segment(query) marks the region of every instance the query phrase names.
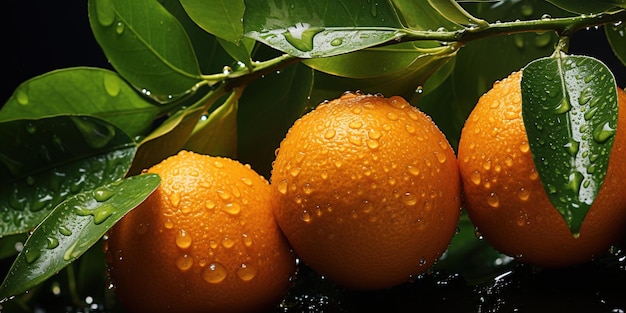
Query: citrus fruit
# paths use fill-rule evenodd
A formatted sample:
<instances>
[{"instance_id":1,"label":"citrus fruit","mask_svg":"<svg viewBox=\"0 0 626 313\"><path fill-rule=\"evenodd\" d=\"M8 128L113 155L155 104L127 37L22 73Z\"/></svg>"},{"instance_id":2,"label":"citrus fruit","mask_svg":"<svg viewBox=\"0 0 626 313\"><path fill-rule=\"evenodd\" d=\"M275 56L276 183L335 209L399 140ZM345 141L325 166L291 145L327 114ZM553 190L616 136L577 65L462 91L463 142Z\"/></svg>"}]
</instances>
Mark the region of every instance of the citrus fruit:
<instances>
[{"instance_id":1,"label":"citrus fruit","mask_svg":"<svg viewBox=\"0 0 626 313\"><path fill-rule=\"evenodd\" d=\"M341 286L362 290L387 288L409 281L412 276L426 271L446 249L455 232L460 212L460 180L455 155L446 138L430 118L398 96L387 98L357 93L346 93L339 98L321 104L294 123L281 143L272 170L271 181L276 219L283 232L302 261L314 270Z\"/></svg>"},{"instance_id":2,"label":"citrus fruit","mask_svg":"<svg viewBox=\"0 0 626 313\"><path fill-rule=\"evenodd\" d=\"M139 206L127 214L109 231L105 246L109 274L121 304L129 312L258 312L278 304L289 287L296 268L295 256L273 218L271 195L269 183L249 167L234 160L182 151L152 167L146 172L159 174L162 180L160 186Z\"/></svg>"},{"instance_id":3,"label":"citrus fruit","mask_svg":"<svg viewBox=\"0 0 626 313\"><path fill-rule=\"evenodd\" d=\"M626 158L626 116L623 112L626 108L626 92L619 90L619 106L618 123L605 180L594 203L589 210L581 226L579 236L573 236L564 219L550 201L535 167L521 112L521 70L492 85L492 89L482 96L467 119L461 134L458 150L458 157L463 186L465 206L470 218L482 236L500 252L516 257L523 262L545 267L568 266L583 263L602 253L619 238L626 221L626 194L622 189L623 179L626 175L626 167L619 163Z\"/></svg>"}]
</instances>

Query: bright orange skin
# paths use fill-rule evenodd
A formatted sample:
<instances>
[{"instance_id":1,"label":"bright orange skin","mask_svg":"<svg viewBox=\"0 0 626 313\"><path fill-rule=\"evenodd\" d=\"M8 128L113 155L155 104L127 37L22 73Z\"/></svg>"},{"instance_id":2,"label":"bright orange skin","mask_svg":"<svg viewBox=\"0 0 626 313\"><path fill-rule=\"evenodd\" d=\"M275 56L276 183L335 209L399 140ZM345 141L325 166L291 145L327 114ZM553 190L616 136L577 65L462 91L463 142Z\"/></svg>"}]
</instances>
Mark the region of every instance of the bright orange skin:
<instances>
[{"instance_id":1,"label":"bright orange skin","mask_svg":"<svg viewBox=\"0 0 626 313\"><path fill-rule=\"evenodd\" d=\"M206 156L184 151L151 168L148 173L158 173L162 179L161 185L146 201L130 212L110 230L105 245L110 276L122 305L129 312L257 312L271 309L278 304L290 286L290 281L296 270L295 256L272 216L269 183L247 166L230 159Z\"/></svg>"},{"instance_id":2,"label":"bright orange skin","mask_svg":"<svg viewBox=\"0 0 626 313\"><path fill-rule=\"evenodd\" d=\"M490 244L503 253L515 257L521 261L543 267L561 267L584 263L601 254L620 239L626 225L626 195L622 187L626 169L621 163L626 157L626 100L626 93L618 88L619 109L617 129L605 180L595 201L586 215L578 237L574 237L563 218L551 203L538 175L528 144L528 140L521 113L521 72L515 72L505 79L494 84L493 88L482 96L467 120L461 135L458 151L459 165L463 184L465 205L470 218L479 231Z\"/></svg>"},{"instance_id":3,"label":"bright orange skin","mask_svg":"<svg viewBox=\"0 0 626 313\"><path fill-rule=\"evenodd\" d=\"M341 286L363 290L387 288L407 282L411 276L423 273L442 255L455 232L460 212L460 180L455 155L447 140L431 119L400 97L385 98L378 96L347 93L340 98L321 105L295 122L281 144L273 168L271 181L277 221L299 257L313 269Z\"/></svg>"}]
</instances>

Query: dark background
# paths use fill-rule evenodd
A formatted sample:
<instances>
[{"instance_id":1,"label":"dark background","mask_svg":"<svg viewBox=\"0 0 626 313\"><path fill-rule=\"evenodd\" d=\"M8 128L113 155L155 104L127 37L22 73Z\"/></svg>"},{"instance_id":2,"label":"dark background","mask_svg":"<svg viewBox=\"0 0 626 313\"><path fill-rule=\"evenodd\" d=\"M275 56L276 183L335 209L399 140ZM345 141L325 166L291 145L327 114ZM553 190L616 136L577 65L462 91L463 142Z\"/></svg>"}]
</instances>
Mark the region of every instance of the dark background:
<instances>
[{"instance_id":1,"label":"dark background","mask_svg":"<svg viewBox=\"0 0 626 313\"><path fill-rule=\"evenodd\" d=\"M0 20L0 39L2 43L2 80L0 94L0 103L6 102L16 87L25 80L52 70L77 66L91 66L112 69L94 38L89 25L87 10L87 0L69 0L59 1L39 0L33 1L9 0L3 3L3 16ZM612 53L604 35L604 31L600 30L579 31L571 40L570 53L590 55L603 60L613 71L620 87L626 87L626 71Z\"/></svg>"}]
</instances>

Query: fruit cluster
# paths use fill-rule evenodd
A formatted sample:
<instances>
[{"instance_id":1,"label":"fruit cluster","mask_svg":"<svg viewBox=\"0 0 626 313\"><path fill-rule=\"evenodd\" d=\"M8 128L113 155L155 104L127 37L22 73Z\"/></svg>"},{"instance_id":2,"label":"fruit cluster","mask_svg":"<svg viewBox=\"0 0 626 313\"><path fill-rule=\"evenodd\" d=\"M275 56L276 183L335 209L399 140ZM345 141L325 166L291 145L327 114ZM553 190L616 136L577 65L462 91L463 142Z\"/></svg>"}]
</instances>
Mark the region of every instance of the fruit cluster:
<instances>
[{"instance_id":1,"label":"fruit cluster","mask_svg":"<svg viewBox=\"0 0 626 313\"><path fill-rule=\"evenodd\" d=\"M128 311L215 312L256 311L276 305L287 291L296 275L297 259L337 284L351 289L368 290L387 288L401 284L426 271L441 257L453 237L463 207L486 240L499 250L524 262L540 266L567 266L591 260L620 238L626 216L626 193L619 192L619 178L626 176L626 169L616 162L626 156L626 130L618 126L605 181L578 234L573 237L562 217L549 200L533 162L521 112L520 71L497 83L482 97L469 117L462 132L457 157L445 136L429 117L400 97L346 93L337 99L323 103L295 122L281 143L274 162L270 183L249 167L233 160L182 151L148 170L161 176L162 184L149 198L112 228L105 243L109 275L123 305ZM626 104L626 92L619 90L619 105L623 109ZM625 125L626 114L619 114L619 125Z\"/></svg>"}]
</instances>

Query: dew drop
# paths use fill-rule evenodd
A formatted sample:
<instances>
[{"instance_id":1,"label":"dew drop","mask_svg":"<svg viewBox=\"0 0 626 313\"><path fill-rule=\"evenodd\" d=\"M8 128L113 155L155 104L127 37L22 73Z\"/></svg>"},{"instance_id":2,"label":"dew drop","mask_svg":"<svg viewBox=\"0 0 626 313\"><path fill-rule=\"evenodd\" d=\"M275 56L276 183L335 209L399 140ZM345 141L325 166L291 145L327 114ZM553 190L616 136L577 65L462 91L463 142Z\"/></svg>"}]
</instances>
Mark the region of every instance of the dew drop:
<instances>
[{"instance_id":1,"label":"dew drop","mask_svg":"<svg viewBox=\"0 0 626 313\"><path fill-rule=\"evenodd\" d=\"M415 166L408 165L407 168L408 172L413 175L416 176L418 176L420 173L420 169L417 167L413 167Z\"/></svg>"},{"instance_id":2,"label":"dew drop","mask_svg":"<svg viewBox=\"0 0 626 313\"><path fill-rule=\"evenodd\" d=\"M529 152L530 148L528 143L524 141L520 144L519 149L522 153L526 153Z\"/></svg>"},{"instance_id":3,"label":"dew drop","mask_svg":"<svg viewBox=\"0 0 626 313\"><path fill-rule=\"evenodd\" d=\"M28 263L32 263L34 262L41 256L41 252L38 250L33 249L29 248L25 248L23 252L24 252L26 258L26 262Z\"/></svg>"},{"instance_id":4,"label":"dew drop","mask_svg":"<svg viewBox=\"0 0 626 313\"><path fill-rule=\"evenodd\" d=\"M607 122L602 125L595 128L593 132L593 138L596 142L601 143L602 143L606 142L609 138L615 134L615 129L610 126L609 122Z\"/></svg>"},{"instance_id":5,"label":"dew drop","mask_svg":"<svg viewBox=\"0 0 626 313\"><path fill-rule=\"evenodd\" d=\"M192 257L187 254L185 254L176 259L176 265L181 271L185 271L191 268L194 262Z\"/></svg>"},{"instance_id":6,"label":"dew drop","mask_svg":"<svg viewBox=\"0 0 626 313\"><path fill-rule=\"evenodd\" d=\"M368 148L373 149L377 149L379 146L380 145L378 141L376 140L366 140L366 145L367 143Z\"/></svg>"},{"instance_id":7,"label":"dew drop","mask_svg":"<svg viewBox=\"0 0 626 313\"><path fill-rule=\"evenodd\" d=\"M68 228L66 226L61 225L58 229L59 233L65 236L69 236L72 235L72 231Z\"/></svg>"},{"instance_id":8,"label":"dew drop","mask_svg":"<svg viewBox=\"0 0 626 313\"><path fill-rule=\"evenodd\" d=\"M176 208L177 207L179 206L181 198L179 193L173 192L175 193L171 193L168 198L170 202L171 205Z\"/></svg>"},{"instance_id":9,"label":"dew drop","mask_svg":"<svg viewBox=\"0 0 626 313\"><path fill-rule=\"evenodd\" d=\"M487 199L487 203L492 207L496 208L499 207L499 199L495 192L491 192L488 197Z\"/></svg>"},{"instance_id":10,"label":"dew drop","mask_svg":"<svg viewBox=\"0 0 626 313\"><path fill-rule=\"evenodd\" d=\"M238 268L236 272L238 277L242 280L245 281L249 281L253 279L256 275L257 273L257 267L250 264L242 263Z\"/></svg>"},{"instance_id":11,"label":"dew drop","mask_svg":"<svg viewBox=\"0 0 626 313\"><path fill-rule=\"evenodd\" d=\"M55 237L51 237L51 236L46 238L47 242L47 247L48 249L52 249L56 248L59 244L59 242L57 238Z\"/></svg>"},{"instance_id":12,"label":"dew drop","mask_svg":"<svg viewBox=\"0 0 626 313\"><path fill-rule=\"evenodd\" d=\"M480 172L476 170L476 171L473 172L470 177L471 181L476 185L480 185L481 181L481 176Z\"/></svg>"},{"instance_id":13,"label":"dew drop","mask_svg":"<svg viewBox=\"0 0 626 313\"><path fill-rule=\"evenodd\" d=\"M298 176L301 171L301 168L299 167L294 167L290 169L289 172L292 177L294 177Z\"/></svg>"},{"instance_id":14,"label":"dew drop","mask_svg":"<svg viewBox=\"0 0 626 313\"><path fill-rule=\"evenodd\" d=\"M359 146L363 143L362 142L360 138L355 136L349 136L348 139L349 142L354 145Z\"/></svg>"},{"instance_id":15,"label":"dew drop","mask_svg":"<svg viewBox=\"0 0 626 313\"><path fill-rule=\"evenodd\" d=\"M223 210L228 213L232 215L236 215L240 213L241 209L241 205L235 202L231 202L233 203L228 203L224 206Z\"/></svg>"},{"instance_id":16,"label":"dew drop","mask_svg":"<svg viewBox=\"0 0 626 313\"><path fill-rule=\"evenodd\" d=\"M104 204L97 208L98 209L93 210L93 219L95 224L98 225L102 223L108 219L109 217L115 213L116 209L114 206L107 203L104 203Z\"/></svg>"},{"instance_id":17,"label":"dew drop","mask_svg":"<svg viewBox=\"0 0 626 313\"><path fill-rule=\"evenodd\" d=\"M202 277L206 282L215 284L221 282L225 279L227 275L227 271L225 267L220 263L212 263L208 265L208 267L203 271L202 276Z\"/></svg>"},{"instance_id":18,"label":"dew drop","mask_svg":"<svg viewBox=\"0 0 626 313\"><path fill-rule=\"evenodd\" d=\"M325 132L324 137L325 139L329 139L328 140L333 138L336 134L335 130L331 129L329 129Z\"/></svg>"},{"instance_id":19,"label":"dew drop","mask_svg":"<svg viewBox=\"0 0 626 313\"><path fill-rule=\"evenodd\" d=\"M103 26L108 26L112 24L115 20L115 8L113 4L113 0L99 0L95 1L95 5L96 15L97 21Z\"/></svg>"},{"instance_id":20,"label":"dew drop","mask_svg":"<svg viewBox=\"0 0 626 313\"><path fill-rule=\"evenodd\" d=\"M243 235L242 233L242 238L243 242L246 247L250 247L252 244L252 239L249 235L244 233Z\"/></svg>"},{"instance_id":21,"label":"dew drop","mask_svg":"<svg viewBox=\"0 0 626 313\"><path fill-rule=\"evenodd\" d=\"M584 119L587 121L591 120L591 119L599 109L599 107L595 106L594 107L590 107L584 114Z\"/></svg>"},{"instance_id":22,"label":"dew drop","mask_svg":"<svg viewBox=\"0 0 626 313\"><path fill-rule=\"evenodd\" d=\"M360 121L351 121L348 126L353 129L360 129L363 125L364 124Z\"/></svg>"},{"instance_id":23,"label":"dew drop","mask_svg":"<svg viewBox=\"0 0 626 313\"><path fill-rule=\"evenodd\" d=\"M120 92L121 89L119 80L116 75L108 74L108 73L104 75L103 83L105 90L109 95L113 97L117 96Z\"/></svg>"},{"instance_id":24,"label":"dew drop","mask_svg":"<svg viewBox=\"0 0 626 313\"><path fill-rule=\"evenodd\" d=\"M523 201L527 201L529 199L530 195L530 191L523 187L519 189L518 195L519 199Z\"/></svg>"},{"instance_id":25,"label":"dew drop","mask_svg":"<svg viewBox=\"0 0 626 313\"><path fill-rule=\"evenodd\" d=\"M229 200L231 197L230 193L221 189L219 189L216 191L219 197L224 200Z\"/></svg>"},{"instance_id":26,"label":"dew drop","mask_svg":"<svg viewBox=\"0 0 626 313\"><path fill-rule=\"evenodd\" d=\"M416 128L412 125L410 124L406 124L405 126L405 130L410 134L414 134L416 132Z\"/></svg>"},{"instance_id":27,"label":"dew drop","mask_svg":"<svg viewBox=\"0 0 626 313\"><path fill-rule=\"evenodd\" d=\"M331 45L337 47L335 46L340 46L343 42L343 38L334 38L330 43Z\"/></svg>"},{"instance_id":28,"label":"dew drop","mask_svg":"<svg viewBox=\"0 0 626 313\"><path fill-rule=\"evenodd\" d=\"M298 23L294 26L289 28L284 32L282 34L285 38L292 46L301 51L306 52L313 50L313 39L316 34L324 30L323 28L316 27L312 27L307 23Z\"/></svg>"},{"instance_id":29,"label":"dew drop","mask_svg":"<svg viewBox=\"0 0 626 313\"><path fill-rule=\"evenodd\" d=\"M116 23L115 30L118 35L124 34L123 33L125 29L125 26L123 22L119 21Z\"/></svg>"},{"instance_id":30,"label":"dew drop","mask_svg":"<svg viewBox=\"0 0 626 313\"><path fill-rule=\"evenodd\" d=\"M373 140L377 140L381 138L382 134L382 132L376 129L370 129L372 130L368 131L368 137Z\"/></svg>"},{"instance_id":31,"label":"dew drop","mask_svg":"<svg viewBox=\"0 0 626 313\"><path fill-rule=\"evenodd\" d=\"M310 195L313 191L313 189L310 183L306 183L305 185L304 183L303 190L306 195Z\"/></svg>"},{"instance_id":32,"label":"dew drop","mask_svg":"<svg viewBox=\"0 0 626 313\"><path fill-rule=\"evenodd\" d=\"M175 240L177 246L182 249L186 249L190 247L192 242L192 238L191 237L185 230L181 229L177 234Z\"/></svg>"},{"instance_id":33,"label":"dew drop","mask_svg":"<svg viewBox=\"0 0 626 313\"><path fill-rule=\"evenodd\" d=\"M112 190L105 186L103 186L96 189L92 192L94 198L99 202L107 201L108 200L116 194L116 192Z\"/></svg>"},{"instance_id":34,"label":"dew drop","mask_svg":"<svg viewBox=\"0 0 626 313\"><path fill-rule=\"evenodd\" d=\"M235 242L235 241L227 236L225 236L222 240L222 246L225 248L230 248L234 246Z\"/></svg>"},{"instance_id":35,"label":"dew drop","mask_svg":"<svg viewBox=\"0 0 626 313\"><path fill-rule=\"evenodd\" d=\"M403 203L404 203L407 205L412 206L416 204L417 202L417 197L410 193L411 192L407 192L403 195L402 199Z\"/></svg>"},{"instance_id":36,"label":"dew drop","mask_svg":"<svg viewBox=\"0 0 626 313\"><path fill-rule=\"evenodd\" d=\"M208 209L214 209L216 206L215 202L211 201L213 200L208 199L205 203L205 207Z\"/></svg>"},{"instance_id":37,"label":"dew drop","mask_svg":"<svg viewBox=\"0 0 626 313\"><path fill-rule=\"evenodd\" d=\"M28 95L24 90L20 89L19 89L16 94L16 98L17 102L21 105L26 105L29 103L29 99Z\"/></svg>"},{"instance_id":38,"label":"dew drop","mask_svg":"<svg viewBox=\"0 0 626 313\"><path fill-rule=\"evenodd\" d=\"M399 118L398 114L397 114L393 112L388 112L390 113L387 113L386 117L390 120L395 121L399 119Z\"/></svg>"},{"instance_id":39,"label":"dew drop","mask_svg":"<svg viewBox=\"0 0 626 313\"><path fill-rule=\"evenodd\" d=\"M242 177L241 179L245 185L250 186L252 186L253 183L251 179L246 177Z\"/></svg>"},{"instance_id":40,"label":"dew drop","mask_svg":"<svg viewBox=\"0 0 626 313\"><path fill-rule=\"evenodd\" d=\"M288 182L285 178L285 180L283 180L278 184L277 189L281 194L286 195L287 192Z\"/></svg>"},{"instance_id":41,"label":"dew drop","mask_svg":"<svg viewBox=\"0 0 626 313\"><path fill-rule=\"evenodd\" d=\"M572 139L569 142L564 145L564 147L568 153L572 156L576 156L576 155L579 150L580 143Z\"/></svg>"},{"instance_id":42,"label":"dew drop","mask_svg":"<svg viewBox=\"0 0 626 313\"><path fill-rule=\"evenodd\" d=\"M584 105L588 103L592 97L592 90L589 88L585 88L580 94L578 101L580 105Z\"/></svg>"},{"instance_id":43,"label":"dew drop","mask_svg":"<svg viewBox=\"0 0 626 313\"><path fill-rule=\"evenodd\" d=\"M568 100L564 97L561 102L557 108L555 108L553 112L556 114L561 114L570 111L571 107L571 105Z\"/></svg>"},{"instance_id":44,"label":"dew drop","mask_svg":"<svg viewBox=\"0 0 626 313\"><path fill-rule=\"evenodd\" d=\"M305 209L300 214L300 220L305 221L303 222L310 223L312 221L312 217L310 213Z\"/></svg>"},{"instance_id":45,"label":"dew drop","mask_svg":"<svg viewBox=\"0 0 626 313\"><path fill-rule=\"evenodd\" d=\"M577 193L580 191L580 187L583 179L584 179L584 175L578 171L574 171L576 172L571 173L568 178L567 188Z\"/></svg>"}]
</instances>

